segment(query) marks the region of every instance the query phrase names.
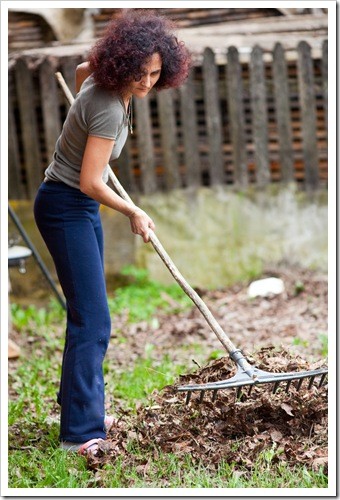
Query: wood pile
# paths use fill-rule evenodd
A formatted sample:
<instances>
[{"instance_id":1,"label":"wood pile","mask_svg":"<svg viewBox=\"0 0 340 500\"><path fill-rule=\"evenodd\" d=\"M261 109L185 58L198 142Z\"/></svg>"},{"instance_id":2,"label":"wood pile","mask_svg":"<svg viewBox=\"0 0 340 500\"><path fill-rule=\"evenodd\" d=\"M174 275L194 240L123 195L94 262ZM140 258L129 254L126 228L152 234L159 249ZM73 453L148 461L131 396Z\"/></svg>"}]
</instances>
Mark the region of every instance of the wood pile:
<instances>
[{"instance_id":1,"label":"wood pile","mask_svg":"<svg viewBox=\"0 0 340 500\"><path fill-rule=\"evenodd\" d=\"M264 17L275 16L280 16L282 15L278 9L270 8L258 9L260 8L225 8L221 9L209 8L198 9L184 8L161 8L156 11L169 17L176 22L178 28L184 28L207 25L243 20L260 19ZM99 13L93 14L93 19L95 30L95 37L101 37L108 22L112 19L119 16L122 9L116 9L102 8Z\"/></svg>"},{"instance_id":2,"label":"wood pile","mask_svg":"<svg viewBox=\"0 0 340 500\"><path fill-rule=\"evenodd\" d=\"M47 43L57 40L51 28L48 24L41 16L25 12L20 12L8 11L8 37L9 51L23 50L32 49L44 46Z\"/></svg>"},{"instance_id":3,"label":"wood pile","mask_svg":"<svg viewBox=\"0 0 340 500\"><path fill-rule=\"evenodd\" d=\"M226 44L226 39L233 40L228 45L232 44L239 47L244 46L253 46L257 43L265 49L271 50L271 41L280 34L281 42L287 50L287 43L294 47L302 38L312 43L314 39L327 38L327 9L293 9L271 8L200 8L156 8L157 12L169 17L176 22L180 36L194 52L200 52L203 46L210 46L215 49ZM45 47L52 42L59 41L52 28L42 16L28 12L9 9L9 51L11 52ZM93 35L96 39L103 34L108 22L121 14L122 9L115 9L103 8L96 9L96 13L92 14ZM221 44L221 36L225 40Z\"/></svg>"}]
</instances>

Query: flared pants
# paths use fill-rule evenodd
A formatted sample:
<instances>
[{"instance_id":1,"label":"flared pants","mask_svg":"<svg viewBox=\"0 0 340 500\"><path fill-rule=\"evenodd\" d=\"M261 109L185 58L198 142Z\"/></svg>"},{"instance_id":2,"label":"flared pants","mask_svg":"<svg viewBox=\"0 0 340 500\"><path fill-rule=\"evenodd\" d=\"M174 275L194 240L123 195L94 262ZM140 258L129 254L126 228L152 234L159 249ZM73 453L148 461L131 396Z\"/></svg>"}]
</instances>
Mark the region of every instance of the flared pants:
<instances>
[{"instance_id":1,"label":"flared pants","mask_svg":"<svg viewBox=\"0 0 340 500\"><path fill-rule=\"evenodd\" d=\"M66 337L62 362L62 371L58 401L61 407L60 440L81 443L93 438L105 438L104 421L104 382L102 365L110 337L111 324L107 301L103 259L103 234L99 211L99 203L85 195L79 190L60 182L42 182L37 194L34 206L34 213L37 226L53 259L61 286L67 302L67 318Z\"/></svg>"}]
</instances>

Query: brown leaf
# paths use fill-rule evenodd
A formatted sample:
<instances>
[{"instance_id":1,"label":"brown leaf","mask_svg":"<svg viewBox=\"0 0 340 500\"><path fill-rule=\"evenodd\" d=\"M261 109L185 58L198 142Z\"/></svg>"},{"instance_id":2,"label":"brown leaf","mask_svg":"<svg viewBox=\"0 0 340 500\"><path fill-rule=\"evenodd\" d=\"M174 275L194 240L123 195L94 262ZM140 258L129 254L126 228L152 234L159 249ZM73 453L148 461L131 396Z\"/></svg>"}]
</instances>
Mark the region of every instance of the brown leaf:
<instances>
[{"instance_id":1,"label":"brown leaf","mask_svg":"<svg viewBox=\"0 0 340 500\"><path fill-rule=\"evenodd\" d=\"M190 452L190 442L188 441L182 441L184 442L177 443L176 442L174 446L175 450L185 452Z\"/></svg>"},{"instance_id":2,"label":"brown leaf","mask_svg":"<svg viewBox=\"0 0 340 500\"><path fill-rule=\"evenodd\" d=\"M283 403L282 402L281 407L288 415L293 416L295 415L292 412L293 408L289 405L285 403Z\"/></svg>"},{"instance_id":3,"label":"brown leaf","mask_svg":"<svg viewBox=\"0 0 340 500\"><path fill-rule=\"evenodd\" d=\"M279 442L281 441L283 437L280 431L276 430L274 430L270 432L270 435L273 441L275 442Z\"/></svg>"},{"instance_id":4,"label":"brown leaf","mask_svg":"<svg viewBox=\"0 0 340 500\"><path fill-rule=\"evenodd\" d=\"M320 467L325 466L328 464L328 457L326 456L322 457L320 457L313 460L312 465L313 470L316 471L320 468Z\"/></svg>"}]
</instances>

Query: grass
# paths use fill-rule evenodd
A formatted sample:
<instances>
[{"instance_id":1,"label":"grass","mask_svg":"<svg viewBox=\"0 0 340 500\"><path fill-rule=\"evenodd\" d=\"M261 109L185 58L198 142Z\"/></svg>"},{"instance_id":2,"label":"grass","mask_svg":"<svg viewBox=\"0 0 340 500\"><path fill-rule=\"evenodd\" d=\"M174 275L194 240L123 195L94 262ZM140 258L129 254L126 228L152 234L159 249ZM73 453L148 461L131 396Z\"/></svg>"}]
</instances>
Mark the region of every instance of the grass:
<instances>
[{"instance_id":1,"label":"grass","mask_svg":"<svg viewBox=\"0 0 340 500\"><path fill-rule=\"evenodd\" d=\"M318 338L318 350L321 357L326 358L328 357L328 337L327 333L319 333ZM308 348L310 346L310 342L309 341L305 339L301 339L300 337L295 337L292 342L293 347L294 346L300 346L304 348Z\"/></svg>"},{"instance_id":2,"label":"grass","mask_svg":"<svg viewBox=\"0 0 340 500\"><path fill-rule=\"evenodd\" d=\"M152 357L153 346L150 344L146 350L145 357L137 360L130 370L125 370L119 374L115 382L115 394L116 398L125 401L125 405L131 409L135 408L137 401L145 401L154 389L160 389L166 385L171 384L176 376L183 372L184 367L180 365L174 365L171 360L169 355L165 355L159 362Z\"/></svg>"},{"instance_id":3,"label":"grass","mask_svg":"<svg viewBox=\"0 0 340 500\"><path fill-rule=\"evenodd\" d=\"M326 357L328 356L328 337L327 333L320 333L319 335L319 339L321 346L320 353L321 351L321 356Z\"/></svg>"},{"instance_id":4,"label":"grass","mask_svg":"<svg viewBox=\"0 0 340 500\"><path fill-rule=\"evenodd\" d=\"M160 454L157 460L145 466L137 466L126 472L120 459L113 465L105 466L100 474L100 484L106 488L122 487L143 488L259 488L313 488L317 483L319 487L327 487L327 478L321 473L308 472L305 468L298 468L292 471L283 466L272 468L269 474L265 466L265 462L261 456L254 467L250 478L245 468L243 472L238 466L235 473L236 464L221 462L214 473L202 464L197 466L188 454L184 461L172 454Z\"/></svg>"},{"instance_id":5,"label":"grass","mask_svg":"<svg viewBox=\"0 0 340 500\"><path fill-rule=\"evenodd\" d=\"M10 488L232 488L327 488L327 478L320 469L317 473L303 466L293 469L275 460L280 451L274 448L260 454L251 471L239 465L222 462L213 470L204 464L195 465L189 455L183 460L172 454L165 454L153 446L148 453L140 449L133 437L127 440L127 447L136 465L125 465L121 457L95 473L87 469L85 460L75 454L69 454L58 448L59 424L50 416L57 413L55 399L58 388L63 341L64 313L59 304L55 300L46 308L40 309L33 306L25 308L12 304L12 320L17 330L26 337L29 356L19 358L16 369L10 372L9 389L9 452L8 459ZM109 387L114 387L114 396L124 410L132 414L137 411L138 404L149 404L152 391L171 383L179 373L185 371L185 367L173 363L170 355L158 356L154 344L146 345L144 355L122 371L112 370L105 360L104 365L105 379ZM116 314L125 313L129 321L155 321L155 312L171 313L176 310L186 308L189 304L176 285L165 287L150 281L144 271L129 269L130 284L117 290L114 296L110 298L110 310ZM204 355L204 347L194 344L195 349ZM220 356L220 351L210 353L210 359ZM145 306L145 296L149 297Z\"/></svg>"},{"instance_id":6,"label":"grass","mask_svg":"<svg viewBox=\"0 0 340 500\"><path fill-rule=\"evenodd\" d=\"M113 314L118 314L126 312L128 321L132 322L147 321L151 321L156 311L161 310L165 313L169 314L178 312L188 307L192 304L190 299L184 294L179 285L175 284L165 286L153 281L149 280L147 270L135 268L131 266L126 266L121 273L129 276L131 283L127 286L121 287L116 289L113 297L108 300L110 311Z\"/></svg>"}]
</instances>

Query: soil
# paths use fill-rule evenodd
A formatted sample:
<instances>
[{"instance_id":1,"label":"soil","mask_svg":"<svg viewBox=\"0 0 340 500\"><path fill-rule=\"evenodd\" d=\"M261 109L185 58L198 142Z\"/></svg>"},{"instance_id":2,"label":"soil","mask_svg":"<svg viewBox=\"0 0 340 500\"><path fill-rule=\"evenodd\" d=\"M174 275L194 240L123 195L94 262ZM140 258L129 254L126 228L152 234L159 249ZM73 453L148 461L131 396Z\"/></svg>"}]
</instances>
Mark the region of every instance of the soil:
<instances>
[{"instance_id":1,"label":"soil","mask_svg":"<svg viewBox=\"0 0 340 500\"><path fill-rule=\"evenodd\" d=\"M136 417L119 410L119 401L114 406L121 424L112 430L97 456L88 459L89 467L96 469L122 455L126 464L137 460L127 452L126 442L133 440L140 450L145 450L145 459L136 464L141 473L146 475L148 467L148 453L157 454L157 449L184 457L189 453L193 460L213 469L221 460L235 464L235 470L250 470L262 450L268 452L272 463L281 462L293 467L298 463L316 471L322 466L327 474L327 385L318 388L319 376L309 390L308 382L304 381L299 391L294 382L286 393L284 383L274 395L271 391L272 384L261 385L254 388L249 396L245 390L238 398L236 389L218 390L216 401L212 401L212 392L205 394L203 401L199 403L199 393L193 393L189 404L185 403L186 394L176 390L178 385L190 383L196 384L230 378L235 372L235 365L225 354L201 367L190 351L190 346L195 353L195 345L203 346L206 361L210 351L214 356L223 348L197 309L169 316L158 314L154 325L143 323L128 326L122 319L115 324L116 331L124 331L125 343L120 343L114 335L108 354L117 369L123 370L139 356L143 356L148 342L156 346L152 356L168 354L174 363L188 361L188 373L181 376L174 384L152 394L149 405L140 405ZM286 268L266 271L263 277L276 276L284 280L285 292L271 297L249 299L245 284L213 291L197 290L234 344L243 351L250 363L255 363L257 367L271 372L296 371L319 368L326 365L321 356L321 335L327 333L327 276L308 270Z\"/></svg>"},{"instance_id":2,"label":"soil","mask_svg":"<svg viewBox=\"0 0 340 500\"><path fill-rule=\"evenodd\" d=\"M328 288L327 275L310 270L286 268L267 269L261 278L277 277L283 280L285 287L284 293L265 298L258 297L250 300L247 293L248 286L244 284L235 285L227 288L209 291L196 289L230 339L245 355L249 355L263 347L272 346L289 346L290 350L309 360L320 357L320 334L327 334L328 298ZM205 358L212 352L223 347L195 306L188 311L170 316L160 312L151 325L146 322L128 325L124 317L113 318L114 326L111 343L107 356L112 357L115 365L124 367L145 353L146 344L153 343L159 355L169 354L175 363L184 360L188 362L188 370L195 368L192 359L193 352L188 347L198 345L205 347ZM125 343L119 343L116 332L123 332ZM174 306L172 298L163 296ZM187 347L183 353L183 346Z\"/></svg>"}]
</instances>

